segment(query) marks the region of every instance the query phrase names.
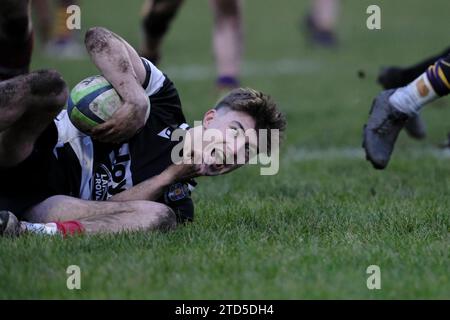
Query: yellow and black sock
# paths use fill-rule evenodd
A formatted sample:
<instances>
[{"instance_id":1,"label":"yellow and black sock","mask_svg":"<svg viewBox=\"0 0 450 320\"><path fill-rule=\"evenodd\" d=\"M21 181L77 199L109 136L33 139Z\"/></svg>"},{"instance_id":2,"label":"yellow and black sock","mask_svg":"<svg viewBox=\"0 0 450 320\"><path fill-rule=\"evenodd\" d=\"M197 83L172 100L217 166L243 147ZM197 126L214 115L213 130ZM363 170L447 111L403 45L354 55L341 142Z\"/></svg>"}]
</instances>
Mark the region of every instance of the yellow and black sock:
<instances>
[{"instance_id":1,"label":"yellow and black sock","mask_svg":"<svg viewBox=\"0 0 450 320\"><path fill-rule=\"evenodd\" d=\"M433 65L429 67L426 73L429 81L433 88L436 93L440 96L444 96L450 94L450 53L448 56L439 60Z\"/></svg>"}]
</instances>

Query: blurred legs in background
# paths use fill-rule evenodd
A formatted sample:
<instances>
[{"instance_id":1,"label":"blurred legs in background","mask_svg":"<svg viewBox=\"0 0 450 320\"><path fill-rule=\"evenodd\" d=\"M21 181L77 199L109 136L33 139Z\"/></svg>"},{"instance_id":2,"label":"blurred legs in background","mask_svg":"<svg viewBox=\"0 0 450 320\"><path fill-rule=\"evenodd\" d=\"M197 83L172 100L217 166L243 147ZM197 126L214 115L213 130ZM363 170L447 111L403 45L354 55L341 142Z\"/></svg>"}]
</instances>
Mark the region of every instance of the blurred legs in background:
<instances>
[{"instance_id":1,"label":"blurred legs in background","mask_svg":"<svg viewBox=\"0 0 450 320\"><path fill-rule=\"evenodd\" d=\"M242 55L243 42L241 8L241 0L210 0L210 4L212 9L214 19L213 34L213 49L215 57L217 72L218 73L216 84L220 91L228 91L239 86L239 78ZM184 0L149 0L144 3L144 16L143 20L144 38L144 43L141 54L156 64L160 61L161 53L161 43L179 9Z\"/></svg>"},{"instance_id":2,"label":"blurred legs in background","mask_svg":"<svg viewBox=\"0 0 450 320\"><path fill-rule=\"evenodd\" d=\"M213 47L216 63L218 75L216 85L220 91L227 91L239 86L239 80L243 46L243 31L241 11L241 0L210 0L214 18L213 35Z\"/></svg>"},{"instance_id":3,"label":"blurred legs in background","mask_svg":"<svg viewBox=\"0 0 450 320\"><path fill-rule=\"evenodd\" d=\"M339 13L340 0L312 0L312 7L310 12L306 18L306 30L308 39L314 44L325 47L333 47L337 45L336 30Z\"/></svg>"},{"instance_id":4,"label":"blurred legs in background","mask_svg":"<svg viewBox=\"0 0 450 320\"><path fill-rule=\"evenodd\" d=\"M78 37L77 30L71 30L67 28L67 20L69 16L67 12L67 8L72 5L79 5L79 0L54 0L53 5L47 0L33 0L35 11L36 9L38 24L38 28L40 32L40 37L44 45L44 49L47 55L54 57L70 59L76 59L85 57L85 51L80 39Z\"/></svg>"},{"instance_id":5,"label":"blurred legs in background","mask_svg":"<svg viewBox=\"0 0 450 320\"><path fill-rule=\"evenodd\" d=\"M162 40L168 30L173 19L176 15L184 0L146 0L143 9L144 14L143 23L144 39L144 43L141 51L141 55L148 59L154 64L158 64L160 59L160 53Z\"/></svg>"},{"instance_id":6,"label":"blurred legs in background","mask_svg":"<svg viewBox=\"0 0 450 320\"><path fill-rule=\"evenodd\" d=\"M50 40L52 33L52 21L53 23L52 7L49 2L49 0L32 0L33 9L36 13L35 18L35 28L40 39L42 43L46 43Z\"/></svg>"}]
</instances>

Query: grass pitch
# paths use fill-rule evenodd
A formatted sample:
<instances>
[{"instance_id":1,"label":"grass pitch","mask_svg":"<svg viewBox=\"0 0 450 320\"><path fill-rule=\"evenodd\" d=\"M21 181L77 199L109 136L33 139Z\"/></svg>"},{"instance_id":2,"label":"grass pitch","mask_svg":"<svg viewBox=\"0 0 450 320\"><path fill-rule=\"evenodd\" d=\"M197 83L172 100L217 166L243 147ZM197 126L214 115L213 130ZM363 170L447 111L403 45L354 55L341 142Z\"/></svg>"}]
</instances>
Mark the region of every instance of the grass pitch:
<instances>
[{"instance_id":1,"label":"grass pitch","mask_svg":"<svg viewBox=\"0 0 450 320\"><path fill-rule=\"evenodd\" d=\"M196 202L196 222L170 233L142 233L65 239L28 236L17 239L0 239L0 298L75 298L209 299L395 298L450 298L449 260L450 157L436 148L450 129L450 110L448 97L426 108L423 113L429 132L426 141L418 143L402 135L389 168L382 172L375 172L365 160L360 147L362 126L366 119L372 99L380 89L374 82L379 66L393 64L407 65L447 47L449 1L437 0L430 6L419 0L379 1L345 1L339 29L340 45L336 52L310 48L298 27L306 11L306 1L246 0L245 5L246 47L243 84L268 92L278 101L288 118L287 138L281 154L280 173L274 177L261 177L257 168L250 167L224 177L198 179L199 185L193 196ZM206 109L214 104L214 66L210 46L211 15L204 1L188 1L180 12L167 38L161 67L178 86L188 120L198 120ZM139 13L141 1L96 0L82 2L82 29L97 25L109 27L139 47ZM45 57L37 49L34 56L33 69L51 67L58 69L72 86L82 79L97 72L89 61L71 62ZM371 4L380 4L382 11L382 31L369 31L366 27L366 7ZM69 291L66 286L66 267L74 264L81 267L81 290ZM381 267L381 290L368 290L366 269L370 264Z\"/></svg>"}]
</instances>

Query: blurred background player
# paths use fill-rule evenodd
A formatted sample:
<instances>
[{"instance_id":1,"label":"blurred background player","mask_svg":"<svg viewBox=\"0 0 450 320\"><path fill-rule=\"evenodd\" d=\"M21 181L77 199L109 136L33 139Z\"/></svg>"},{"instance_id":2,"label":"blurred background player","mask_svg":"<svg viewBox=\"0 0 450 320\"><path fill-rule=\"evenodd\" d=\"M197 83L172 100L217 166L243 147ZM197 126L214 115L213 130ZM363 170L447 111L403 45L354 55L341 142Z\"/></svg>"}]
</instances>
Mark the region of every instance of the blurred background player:
<instances>
[{"instance_id":1,"label":"blurred background player","mask_svg":"<svg viewBox=\"0 0 450 320\"><path fill-rule=\"evenodd\" d=\"M77 30L71 30L67 28L66 22L69 15L67 12L67 8L72 5L79 5L79 0L54 0L49 2L49 0L33 0L33 7L36 13L37 25L39 32L39 36L44 46L45 53L52 57L71 59L76 59L86 57L84 47L79 39Z\"/></svg>"},{"instance_id":2,"label":"blurred background player","mask_svg":"<svg viewBox=\"0 0 450 320\"><path fill-rule=\"evenodd\" d=\"M311 9L306 18L306 30L308 38L313 44L324 47L335 47L337 43L336 31L339 14L340 0L312 0Z\"/></svg>"},{"instance_id":3,"label":"blurred background player","mask_svg":"<svg viewBox=\"0 0 450 320\"><path fill-rule=\"evenodd\" d=\"M0 210L11 206L15 202L14 209L20 210L20 207L35 203L36 199L32 197L25 200L21 198L26 194L37 194L46 184L48 179L47 170L55 163L42 159L42 153L50 147L44 140L53 138L52 133L46 129L48 125L63 107L67 97L67 89L65 83L57 72L45 70L29 73L30 64L33 42L33 35L30 16L30 0L2 0L0 10L0 69L0 180L4 182L0 186ZM38 161L42 164L37 171L30 166L30 161Z\"/></svg>"},{"instance_id":4,"label":"blurred background player","mask_svg":"<svg viewBox=\"0 0 450 320\"><path fill-rule=\"evenodd\" d=\"M145 0L143 7L143 20L142 24L144 35L144 39L141 51L141 55L149 60L156 65L160 62L161 56L161 46L163 38L167 32L172 21L176 15L184 0Z\"/></svg>"},{"instance_id":5,"label":"blurred background player","mask_svg":"<svg viewBox=\"0 0 450 320\"><path fill-rule=\"evenodd\" d=\"M216 82L217 88L221 91L227 91L239 86L240 67L242 58L243 44L243 30L241 12L241 0L210 0L211 7L214 19L213 32L213 49L215 57L217 70L217 78ZM147 0L144 5L144 17L143 21L144 37L144 42L141 54L156 64L159 62L161 55L161 42L178 10L182 4L184 0Z\"/></svg>"},{"instance_id":6,"label":"blurred background player","mask_svg":"<svg viewBox=\"0 0 450 320\"><path fill-rule=\"evenodd\" d=\"M0 9L0 80L5 80L23 74L28 73L31 60L31 56L33 45L33 35L31 23L29 17L30 13L29 0L9 0L1 2Z\"/></svg>"},{"instance_id":7,"label":"blurred background player","mask_svg":"<svg viewBox=\"0 0 450 320\"><path fill-rule=\"evenodd\" d=\"M427 58L414 65L405 67L395 66L391 66L383 68L380 73L378 77L378 82L382 85L384 89L394 89L405 86L414 80L429 68L429 66L433 64L438 60L447 56L450 54L450 46L442 52L436 55Z\"/></svg>"},{"instance_id":8,"label":"blurred background player","mask_svg":"<svg viewBox=\"0 0 450 320\"><path fill-rule=\"evenodd\" d=\"M397 138L400 131L408 122L412 118L416 117L423 106L437 99L450 93L450 53L447 56L439 60L433 65L429 67L413 81L408 84L397 89L392 89L384 91L378 95L373 104L367 124L364 128L364 135L363 146L366 152L366 157L376 169L383 169L387 166ZM410 69L418 71L424 64L420 64Z\"/></svg>"},{"instance_id":9,"label":"blurred background player","mask_svg":"<svg viewBox=\"0 0 450 320\"><path fill-rule=\"evenodd\" d=\"M379 84L386 90L399 88L405 86L414 80L424 72L436 61L449 55L450 53L450 47L439 54L425 59L414 65L405 67L393 66L386 67L382 69L378 77ZM405 129L410 136L417 139L423 139L426 135L426 130L425 125L419 114L417 114L409 119L405 125Z\"/></svg>"}]
</instances>

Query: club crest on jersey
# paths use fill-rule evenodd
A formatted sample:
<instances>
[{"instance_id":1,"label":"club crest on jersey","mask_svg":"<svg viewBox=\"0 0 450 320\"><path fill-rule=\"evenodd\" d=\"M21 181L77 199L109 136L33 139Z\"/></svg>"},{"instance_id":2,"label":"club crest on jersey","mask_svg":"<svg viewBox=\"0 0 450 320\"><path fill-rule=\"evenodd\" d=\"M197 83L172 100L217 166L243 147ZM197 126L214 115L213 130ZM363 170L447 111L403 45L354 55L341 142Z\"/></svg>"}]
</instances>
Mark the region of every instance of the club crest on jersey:
<instances>
[{"instance_id":1,"label":"club crest on jersey","mask_svg":"<svg viewBox=\"0 0 450 320\"><path fill-rule=\"evenodd\" d=\"M181 183L177 183L170 186L167 193L167 197L168 197L170 201L177 201L183 199L188 196L189 196L189 188L187 184Z\"/></svg>"}]
</instances>

